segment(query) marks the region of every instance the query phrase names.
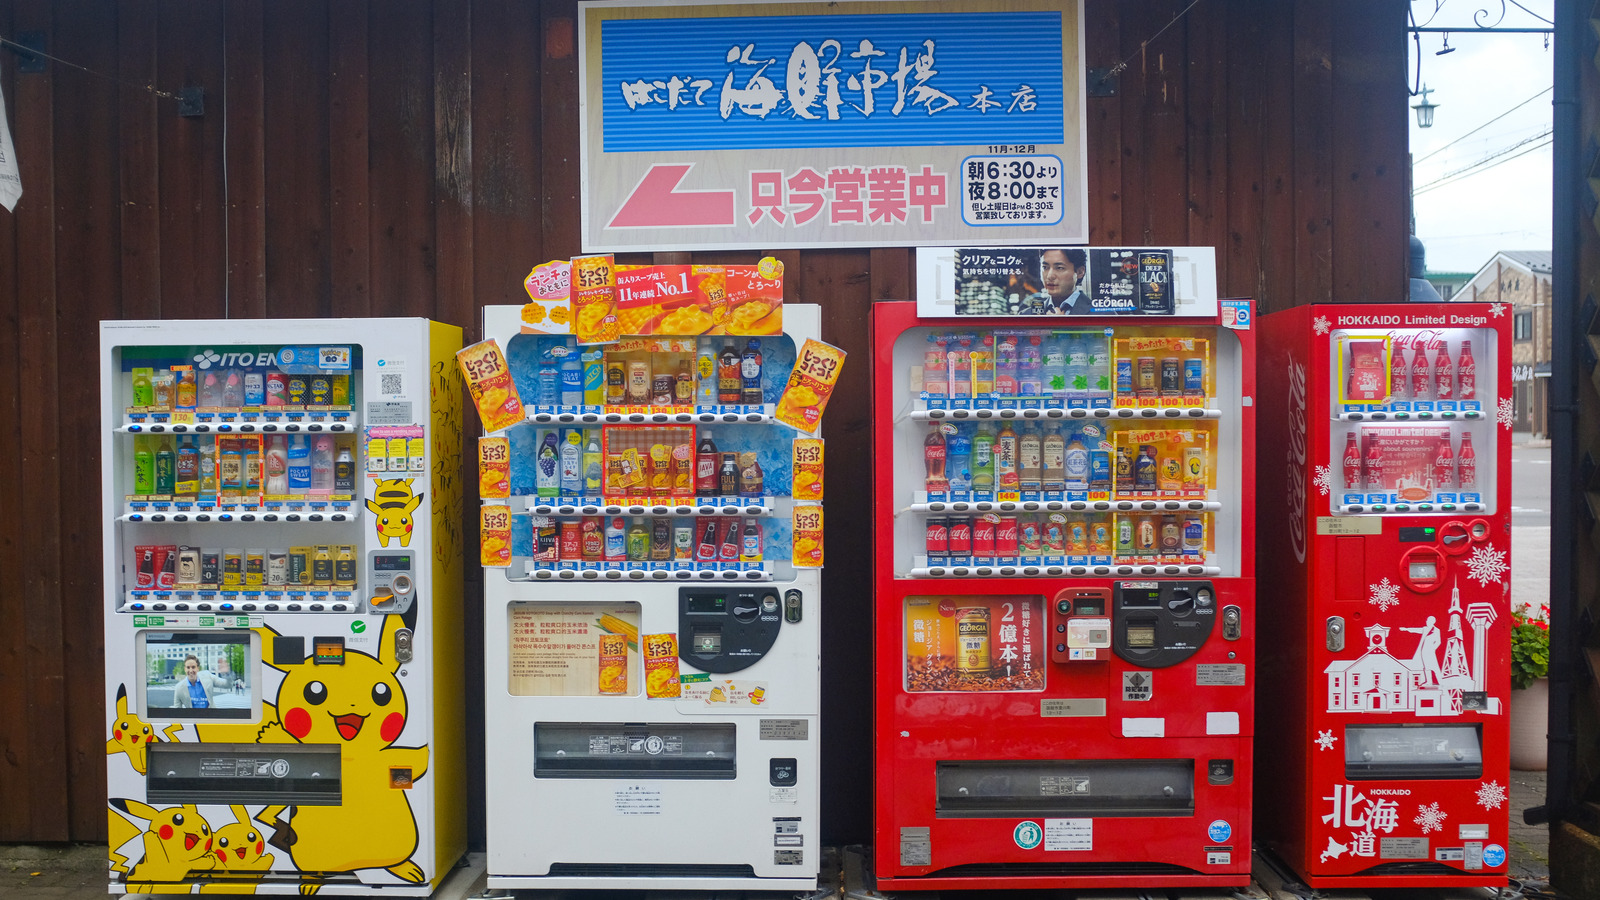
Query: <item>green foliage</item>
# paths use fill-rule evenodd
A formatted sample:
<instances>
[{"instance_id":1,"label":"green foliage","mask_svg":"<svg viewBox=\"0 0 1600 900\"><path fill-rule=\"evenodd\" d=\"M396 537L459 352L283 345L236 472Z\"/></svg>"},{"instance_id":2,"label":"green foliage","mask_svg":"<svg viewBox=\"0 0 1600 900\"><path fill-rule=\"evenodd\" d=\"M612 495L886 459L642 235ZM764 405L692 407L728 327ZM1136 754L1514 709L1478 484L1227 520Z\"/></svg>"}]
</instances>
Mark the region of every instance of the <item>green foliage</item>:
<instances>
[{"instance_id":1,"label":"green foliage","mask_svg":"<svg viewBox=\"0 0 1600 900\"><path fill-rule=\"evenodd\" d=\"M1512 682L1515 689L1527 688L1534 681L1547 676L1549 667L1550 639L1547 622L1530 618L1516 611L1513 615L1513 626L1511 632Z\"/></svg>"}]
</instances>

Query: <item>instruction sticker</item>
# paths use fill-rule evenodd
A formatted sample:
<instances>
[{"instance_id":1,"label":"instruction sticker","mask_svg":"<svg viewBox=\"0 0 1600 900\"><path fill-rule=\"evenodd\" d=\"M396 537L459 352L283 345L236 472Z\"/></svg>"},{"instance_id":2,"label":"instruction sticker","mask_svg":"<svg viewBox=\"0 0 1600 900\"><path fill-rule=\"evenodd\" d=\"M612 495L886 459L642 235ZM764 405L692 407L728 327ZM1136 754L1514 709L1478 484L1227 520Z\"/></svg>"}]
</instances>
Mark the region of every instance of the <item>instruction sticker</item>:
<instances>
[{"instance_id":1,"label":"instruction sticker","mask_svg":"<svg viewBox=\"0 0 1600 900\"><path fill-rule=\"evenodd\" d=\"M662 791L635 785L614 790L613 809L618 816L662 816Z\"/></svg>"},{"instance_id":2,"label":"instruction sticker","mask_svg":"<svg viewBox=\"0 0 1600 900\"><path fill-rule=\"evenodd\" d=\"M1092 832L1093 820L1089 818L1072 818L1070 819L1046 819L1044 830L1044 850L1049 851L1092 851Z\"/></svg>"},{"instance_id":3,"label":"instruction sticker","mask_svg":"<svg viewBox=\"0 0 1600 900\"><path fill-rule=\"evenodd\" d=\"M1377 535L1382 533L1383 517L1371 516L1317 516L1316 529L1318 535Z\"/></svg>"},{"instance_id":4,"label":"instruction sticker","mask_svg":"<svg viewBox=\"0 0 1600 900\"><path fill-rule=\"evenodd\" d=\"M808 739L808 721L804 719L761 719L759 726L759 739L764 741L768 740L791 741L803 741Z\"/></svg>"},{"instance_id":5,"label":"instruction sticker","mask_svg":"<svg viewBox=\"0 0 1600 900\"><path fill-rule=\"evenodd\" d=\"M1196 686L1244 686L1246 682L1245 666L1241 664L1197 664L1196 669Z\"/></svg>"}]
</instances>

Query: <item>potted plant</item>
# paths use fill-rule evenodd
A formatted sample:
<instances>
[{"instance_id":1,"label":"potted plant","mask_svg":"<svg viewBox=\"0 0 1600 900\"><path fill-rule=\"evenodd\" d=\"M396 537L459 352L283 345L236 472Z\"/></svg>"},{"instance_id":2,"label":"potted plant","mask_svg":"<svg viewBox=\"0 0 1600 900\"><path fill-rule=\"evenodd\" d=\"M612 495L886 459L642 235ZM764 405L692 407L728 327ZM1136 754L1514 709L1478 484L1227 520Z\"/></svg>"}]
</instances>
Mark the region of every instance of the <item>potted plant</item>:
<instances>
[{"instance_id":1,"label":"potted plant","mask_svg":"<svg viewBox=\"0 0 1600 900\"><path fill-rule=\"evenodd\" d=\"M1541 771L1546 768L1548 751L1547 728L1549 695L1548 678L1550 639L1548 628L1548 605L1540 604L1536 615L1529 615L1529 607L1514 611L1511 633L1511 669L1513 693L1510 703L1510 723L1511 767L1518 770Z\"/></svg>"}]
</instances>

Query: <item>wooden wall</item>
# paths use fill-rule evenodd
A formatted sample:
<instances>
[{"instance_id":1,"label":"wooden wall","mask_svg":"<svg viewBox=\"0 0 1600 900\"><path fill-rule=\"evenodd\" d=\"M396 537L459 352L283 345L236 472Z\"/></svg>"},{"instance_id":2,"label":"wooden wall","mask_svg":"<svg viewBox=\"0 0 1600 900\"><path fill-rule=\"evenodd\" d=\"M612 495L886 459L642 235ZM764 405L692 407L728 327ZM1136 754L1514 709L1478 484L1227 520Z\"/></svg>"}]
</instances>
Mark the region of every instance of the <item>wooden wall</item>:
<instances>
[{"instance_id":1,"label":"wooden wall","mask_svg":"<svg viewBox=\"0 0 1600 900\"><path fill-rule=\"evenodd\" d=\"M480 305L520 301L520 278L535 262L579 253L575 0L0 0L0 37L43 32L50 53L122 83L52 62L43 74L18 74L16 55L0 49L0 77L27 192L12 215L0 210L0 841L97 840L105 831L98 495L96 321L103 318L420 315L457 323L474 335ZM1407 222L1404 8L1387 0L1211 0L1141 51L1141 42L1186 6L1186 0L1088 0L1088 65L1102 68L1132 57L1115 97L1088 100L1092 243L1216 245L1223 295L1257 297L1264 311L1318 301L1384 301L1404 298ZM913 297L912 250L785 251L788 298L824 305L824 336L852 354L829 414L830 533L824 621L825 840L864 841L870 833L869 633L867 311L872 300ZM205 116L181 119L175 104L137 88L205 88ZM754 262L755 252L694 254L701 262ZM476 611L468 641L482 643Z\"/></svg>"}]
</instances>

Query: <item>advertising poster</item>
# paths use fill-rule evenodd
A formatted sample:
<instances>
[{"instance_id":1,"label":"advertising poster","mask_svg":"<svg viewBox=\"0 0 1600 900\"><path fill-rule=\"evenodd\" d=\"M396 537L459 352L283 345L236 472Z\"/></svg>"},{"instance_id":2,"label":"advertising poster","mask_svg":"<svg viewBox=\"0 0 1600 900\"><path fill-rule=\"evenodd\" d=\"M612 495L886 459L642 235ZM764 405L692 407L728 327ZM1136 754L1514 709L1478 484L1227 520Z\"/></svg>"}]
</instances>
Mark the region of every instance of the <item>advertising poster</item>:
<instances>
[{"instance_id":1,"label":"advertising poster","mask_svg":"<svg viewBox=\"0 0 1600 900\"><path fill-rule=\"evenodd\" d=\"M1003 247L919 248L917 255L918 316L929 317L1078 316L1125 316L1158 317L1215 316L1218 308L1214 248L1203 247L1077 247L1063 244Z\"/></svg>"},{"instance_id":2,"label":"advertising poster","mask_svg":"<svg viewBox=\"0 0 1600 900\"><path fill-rule=\"evenodd\" d=\"M1038 691L1045 687L1044 635L1048 625L1044 617L1041 596L933 596L905 598L905 639L906 691L911 692L959 692Z\"/></svg>"},{"instance_id":3,"label":"advertising poster","mask_svg":"<svg viewBox=\"0 0 1600 900\"><path fill-rule=\"evenodd\" d=\"M628 0L579 3L583 243L586 252L611 253L673 247L683 250L865 246L982 245L1087 240L1086 161L1082 12L1080 0L951 0L913 3L909 0L673 5Z\"/></svg>"},{"instance_id":4,"label":"advertising poster","mask_svg":"<svg viewBox=\"0 0 1600 900\"><path fill-rule=\"evenodd\" d=\"M640 691L639 609L637 603L572 603L522 602L509 605L509 693L514 696L569 696L638 695Z\"/></svg>"}]
</instances>

